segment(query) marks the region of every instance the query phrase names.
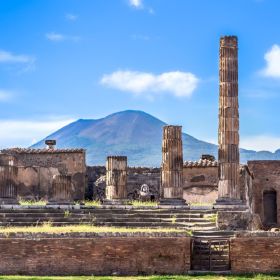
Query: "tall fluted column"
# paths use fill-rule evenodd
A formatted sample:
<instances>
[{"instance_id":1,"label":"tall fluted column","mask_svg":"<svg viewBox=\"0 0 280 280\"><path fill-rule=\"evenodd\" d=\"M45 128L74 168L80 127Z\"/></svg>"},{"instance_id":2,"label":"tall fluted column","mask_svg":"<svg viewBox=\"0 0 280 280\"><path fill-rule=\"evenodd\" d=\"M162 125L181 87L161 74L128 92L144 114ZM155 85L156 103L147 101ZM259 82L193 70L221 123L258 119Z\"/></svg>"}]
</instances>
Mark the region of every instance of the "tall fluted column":
<instances>
[{"instance_id":1,"label":"tall fluted column","mask_svg":"<svg viewBox=\"0 0 280 280\"><path fill-rule=\"evenodd\" d=\"M16 182L17 172L18 171L16 166L10 165L6 165L4 166L0 166L0 205L9 205L18 204L17 195L17 186Z\"/></svg>"},{"instance_id":2,"label":"tall fluted column","mask_svg":"<svg viewBox=\"0 0 280 280\"><path fill-rule=\"evenodd\" d=\"M169 125L163 127L162 153L162 160L161 183L161 194L162 198L160 202L162 204L183 204L186 202L183 198L183 159L182 136L182 126L173 126Z\"/></svg>"},{"instance_id":3,"label":"tall fluted column","mask_svg":"<svg viewBox=\"0 0 280 280\"><path fill-rule=\"evenodd\" d=\"M107 157L106 168L106 197L105 204L120 204L127 200L127 192L126 188L127 182L127 157L125 156L109 156Z\"/></svg>"},{"instance_id":4,"label":"tall fluted column","mask_svg":"<svg viewBox=\"0 0 280 280\"><path fill-rule=\"evenodd\" d=\"M218 153L219 167L218 199L216 203L231 204L240 203L239 178L239 115L238 92L238 41L236 36L225 36L220 38L220 46L219 77L220 81L219 90L219 132L218 137L219 149Z\"/></svg>"},{"instance_id":5,"label":"tall fluted column","mask_svg":"<svg viewBox=\"0 0 280 280\"><path fill-rule=\"evenodd\" d=\"M62 204L73 204L73 194L72 183L72 179L70 175L54 175L53 178L51 190L50 189L48 203L52 205L55 204L61 205Z\"/></svg>"}]
</instances>

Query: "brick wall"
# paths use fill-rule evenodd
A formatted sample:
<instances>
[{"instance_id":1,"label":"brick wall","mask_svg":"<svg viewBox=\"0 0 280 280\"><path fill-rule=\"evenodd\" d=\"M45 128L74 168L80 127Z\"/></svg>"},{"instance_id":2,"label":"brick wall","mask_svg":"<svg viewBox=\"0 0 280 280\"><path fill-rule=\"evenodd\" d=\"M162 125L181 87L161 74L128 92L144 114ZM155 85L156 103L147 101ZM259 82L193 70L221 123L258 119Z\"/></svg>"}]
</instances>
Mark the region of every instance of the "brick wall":
<instances>
[{"instance_id":1,"label":"brick wall","mask_svg":"<svg viewBox=\"0 0 280 280\"><path fill-rule=\"evenodd\" d=\"M253 192L252 197L252 208L254 213L259 214L263 223L265 223L264 211L263 194L264 191L269 191L274 190L277 194L277 224L280 225L280 165L280 160L265 160L261 161L248 161L248 166L251 172L253 172L254 176L252 191Z\"/></svg>"},{"instance_id":2,"label":"brick wall","mask_svg":"<svg viewBox=\"0 0 280 280\"><path fill-rule=\"evenodd\" d=\"M230 245L231 269L233 273L267 273L280 272L280 236L276 237L260 237L250 236L248 237L238 237L231 240Z\"/></svg>"},{"instance_id":3,"label":"brick wall","mask_svg":"<svg viewBox=\"0 0 280 280\"><path fill-rule=\"evenodd\" d=\"M1 253L0 274L19 275L17 274L32 275L109 275L113 274L122 275L153 274L182 274L187 272L190 268L190 238L182 236L180 237L138 237L133 236L131 237L103 237L83 238L79 237L55 238L0 238L0 249Z\"/></svg>"}]
</instances>

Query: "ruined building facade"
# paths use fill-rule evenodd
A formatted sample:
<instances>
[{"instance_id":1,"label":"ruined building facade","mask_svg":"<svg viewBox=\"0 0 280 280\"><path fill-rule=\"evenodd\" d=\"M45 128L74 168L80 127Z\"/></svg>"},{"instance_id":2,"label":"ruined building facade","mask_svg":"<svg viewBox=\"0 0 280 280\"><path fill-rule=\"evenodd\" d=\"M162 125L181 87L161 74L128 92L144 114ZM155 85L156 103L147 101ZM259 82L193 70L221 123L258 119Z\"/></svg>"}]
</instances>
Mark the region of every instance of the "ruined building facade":
<instances>
[{"instance_id":1,"label":"ruined building facade","mask_svg":"<svg viewBox=\"0 0 280 280\"><path fill-rule=\"evenodd\" d=\"M62 175L71 177L71 196L73 200L84 200L86 180L85 176L86 172L85 154L85 150L81 149L23 149L17 148L15 149L6 149L1 151L0 156L0 165L7 165L9 161L12 162L17 171L14 177L14 181L17 187L17 194L18 198L28 199L26 200L42 199L47 200L53 194L50 194L52 188L53 180L58 176Z\"/></svg>"},{"instance_id":2,"label":"ruined building facade","mask_svg":"<svg viewBox=\"0 0 280 280\"><path fill-rule=\"evenodd\" d=\"M72 203L76 200L95 199L114 201L115 200L139 199L144 191L161 204L185 205L195 203L212 203L216 208L227 206L242 206L244 210L259 216L264 225L280 225L280 161L249 161L247 165L241 165L239 159L239 115L238 92L238 41L236 36L224 36L220 38L219 56L219 124L218 139L219 149L217 162L213 157L205 155L196 162L183 162L182 135L182 130L181 126L168 125L163 127L162 150L162 168L128 167L126 157L113 155L107 158L106 167L86 167L85 158L85 150L79 149L55 149L55 141L47 141L48 149L5 149L0 152L0 203L16 204L19 198L30 199L45 199L52 203Z\"/></svg>"}]
</instances>

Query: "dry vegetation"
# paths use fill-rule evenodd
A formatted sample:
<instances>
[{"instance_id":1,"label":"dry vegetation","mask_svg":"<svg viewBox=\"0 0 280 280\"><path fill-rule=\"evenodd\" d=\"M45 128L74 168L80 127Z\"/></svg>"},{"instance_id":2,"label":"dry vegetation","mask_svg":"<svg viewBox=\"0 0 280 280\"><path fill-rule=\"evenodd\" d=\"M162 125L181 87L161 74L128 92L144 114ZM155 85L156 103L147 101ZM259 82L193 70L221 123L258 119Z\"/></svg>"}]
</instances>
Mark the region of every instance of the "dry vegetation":
<instances>
[{"instance_id":1,"label":"dry vegetation","mask_svg":"<svg viewBox=\"0 0 280 280\"><path fill-rule=\"evenodd\" d=\"M0 227L0 233L4 234L15 233L48 233L52 234L69 233L76 233L74 232L81 233L134 233L138 232L143 233L171 233L173 232L191 234L185 230L176 229L172 228L136 228L114 227L98 226L86 225L80 224L82 225L73 225L57 227L52 225L49 221L45 223L37 226L19 227Z\"/></svg>"}]
</instances>

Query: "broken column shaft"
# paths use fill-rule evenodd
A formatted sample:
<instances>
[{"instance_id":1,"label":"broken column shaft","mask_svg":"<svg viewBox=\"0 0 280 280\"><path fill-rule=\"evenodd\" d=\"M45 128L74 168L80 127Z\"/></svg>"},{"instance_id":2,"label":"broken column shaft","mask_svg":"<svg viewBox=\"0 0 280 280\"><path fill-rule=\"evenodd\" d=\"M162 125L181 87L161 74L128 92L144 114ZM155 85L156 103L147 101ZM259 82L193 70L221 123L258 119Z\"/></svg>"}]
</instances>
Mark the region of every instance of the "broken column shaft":
<instances>
[{"instance_id":1,"label":"broken column shaft","mask_svg":"<svg viewBox=\"0 0 280 280\"><path fill-rule=\"evenodd\" d=\"M169 125L163 127L162 153L162 161L161 184L161 194L162 198L160 202L162 204L183 204L186 202L183 198L183 158L182 135L182 126L173 126Z\"/></svg>"},{"instance_id":2,"label":"broken column shaft","mask_svg":"<svg viewBox=\"0 0 280 280\"><path fill-rule=\"evenodd\" d=\"M127 157L125 156L109 156L107 157L106 168L106 198L105 203L112 204L116 203L120 203L124 202L127 198L127 192L126 188L127 180Z\"/></svg>"}]
</instances>

